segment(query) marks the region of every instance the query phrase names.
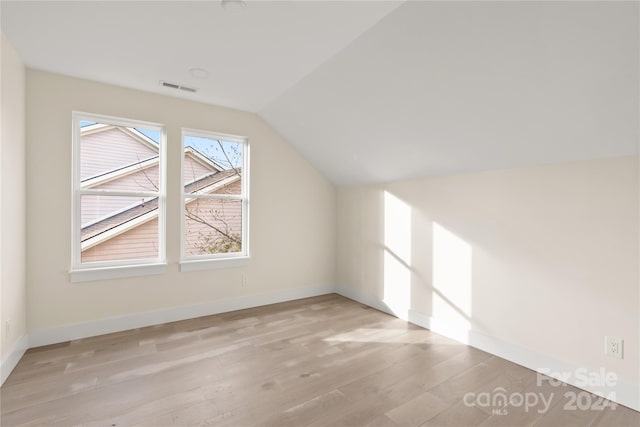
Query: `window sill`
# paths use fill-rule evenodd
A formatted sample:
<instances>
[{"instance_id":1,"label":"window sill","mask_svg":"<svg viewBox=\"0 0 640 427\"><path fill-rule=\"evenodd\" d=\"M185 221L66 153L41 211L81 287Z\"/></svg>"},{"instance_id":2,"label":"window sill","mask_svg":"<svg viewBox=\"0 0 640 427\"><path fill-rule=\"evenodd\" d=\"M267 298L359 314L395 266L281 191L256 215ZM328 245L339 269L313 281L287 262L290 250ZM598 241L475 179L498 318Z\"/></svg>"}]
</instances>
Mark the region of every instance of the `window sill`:
<instances>
[{"instance_id":1,"label":"window sill","mask_svg":"<svg viewBox=\"0 0 640 427\"><path fill-rule=\"evenodd\" d=\"M246 256L241 257L198 260L185 260L180 263L180 272L197 271L222 268L242 267L249 264L250 257Z\"/></svg>"},{"instance_id":2,"label":"window sill","mask_svg":"<svg viewBox=\"0 0 640 427\"><path fill-rule=\"evenodd\" d=\"M125 266L107 267L72 270L70 272L70 278L72 283L81 282L94 281L121 278L141 276L161 274L166 271L166 263L160 264L149 264Z\"/></svg>"}]
</instances>

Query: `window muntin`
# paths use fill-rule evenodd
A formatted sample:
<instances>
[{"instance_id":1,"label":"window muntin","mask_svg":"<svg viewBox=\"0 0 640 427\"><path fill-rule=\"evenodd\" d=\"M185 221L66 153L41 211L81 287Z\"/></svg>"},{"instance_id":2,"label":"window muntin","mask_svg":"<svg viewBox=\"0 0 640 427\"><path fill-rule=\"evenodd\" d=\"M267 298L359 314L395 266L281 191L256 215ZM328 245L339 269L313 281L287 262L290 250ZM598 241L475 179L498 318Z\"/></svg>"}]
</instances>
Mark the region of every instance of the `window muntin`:
<instances>
[{"instance_id":1,"label":"window muntin","mask_svg":"<svg viewBox=\"0 0 640 427\"><path fill-rule=\"evenodd\" d=\"M82 113L73 113L73 161L72 270L163 263L165 258L164 232L165 208L165 134L163 126L151 123Z\"/></svg>"},{"instance_id":2,"label":"window muntin","mask_svg":"<svg viewBox=\"0 0 640 427\"><path fill-rule=\"evenodd\" d=\"M182 137L183 145L182 170L182 260L228 259L248 256L248 142L246 138L209 132L183 129Z\"/></svg>"}]
</instances>

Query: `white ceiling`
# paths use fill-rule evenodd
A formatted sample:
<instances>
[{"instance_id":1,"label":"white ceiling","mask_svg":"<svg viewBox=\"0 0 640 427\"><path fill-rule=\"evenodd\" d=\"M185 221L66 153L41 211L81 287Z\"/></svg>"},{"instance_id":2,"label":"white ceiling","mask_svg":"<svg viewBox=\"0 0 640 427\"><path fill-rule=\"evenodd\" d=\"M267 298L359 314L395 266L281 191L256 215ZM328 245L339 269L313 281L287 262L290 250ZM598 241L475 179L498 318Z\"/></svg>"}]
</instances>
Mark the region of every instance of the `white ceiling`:
<instances>
[{"instance_id":1,"label":"white ceiling","mask_svg":"<svg viewBox=\"0 0 640 427\"><path fill-rule=\"evenodd\" d=\"M388 181L423 176L477 171L638 153L638 47L638 3L574 2L471 2L422 2L404 4L262 111L261 115L324 173L341 184Z\"/></svg>"},{"instance_id":2,"label":"white ceiling","mask_svg":"<svg viewBox=\"0 0 640 427\"><path fill-rule=\"evenodd\" d=\"M373 25L401 2L376 2L246 1L247 6L239 10L221 7L221 0L177 1L4 1L0 3L2 10L2 30L22 57L27 66L53 72L255 112L262 108ZM159 86L160 79L199 88L198 94L181 93ZM188 71L192 68L203 68L209 71L208 79L194 78Z\"/></svg>"},{"instance_id":3,"label":"white ceiling","mask_svg":"<svg viewBox=\"0 0 640 427\"><path fill-rule=\"evenodd\" d=\"M200 87L200 92L182 97L257 112L313 164L337 184L352 184L634 154L638 154L639 124L639 15L637 2L249 2L239 14L223 10L218 1L200 2L13 3L2 1L2 30L30 67L171 95L179 94L157 86L160 79ZM189 76L188 68L207 68L211 76L204 80Z\"/></svg>"}]
</instances>

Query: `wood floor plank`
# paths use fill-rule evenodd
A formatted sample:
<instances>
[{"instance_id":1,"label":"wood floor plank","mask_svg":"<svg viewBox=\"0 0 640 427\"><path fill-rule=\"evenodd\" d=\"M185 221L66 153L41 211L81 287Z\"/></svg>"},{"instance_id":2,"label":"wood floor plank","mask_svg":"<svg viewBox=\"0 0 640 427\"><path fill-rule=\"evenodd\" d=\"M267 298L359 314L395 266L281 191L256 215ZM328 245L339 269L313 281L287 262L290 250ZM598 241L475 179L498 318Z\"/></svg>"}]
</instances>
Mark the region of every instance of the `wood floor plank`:
<instances>
[{"instance_id":1,"label":"wood floor plank","mask_svg":"<svg viewBox=\"0 0 640 427\"><path fill-rule=\"evenodd\" d=\"M478 426L490 416L488 414L478 407L471 407L466 405L461 401L455 401L457 402L426 421L421 427L438 427L461 426Z\"/></svg>"},{"instance_id":2,"label":"wood floor plank","mask_svg":"<svg viewBox=\"0 0 640 427\"><path fill-rule=\"evenodd\" d=\"M193 426L389 426L569 426L639 426L640 413L620 406L600 411L565 411L562 392L576 388L536 384L536 373L489 354L458 343L335 294L316 297L99 336L29 350L0 390L1 407L0 422L1 426L81 426L86 427L135 426L172 427ZM467 393L490 393L498 389L510 393L537 392L554 397L544 412L539 405L528 410L506 403L503 408L467 404L464 398Z\"/></svg>"},{"instance_id":3,"label":"wood floor plank","mask_svg":"<svg viewBox=\"0 0 640 427\"><path fill-rule=\"evenodd\" d=\"M449 407L448 403L429 392L425 392L387 412L385 415L397 424L411 426L419 426L443 411Z\"/></svg>"},{"instance_id":4,"label":"wood floor plank","mask_svg":"<svg viewBox=\"0 0 640 427\"><path fill-rule=\"evenodd\" d=\"M608 426L631 427L635 427L640 426L640 413L632 410L623 406L618 405L614 410L601 411L601 412L591 425L593 427Z\"/></svg>"}]
</instances>

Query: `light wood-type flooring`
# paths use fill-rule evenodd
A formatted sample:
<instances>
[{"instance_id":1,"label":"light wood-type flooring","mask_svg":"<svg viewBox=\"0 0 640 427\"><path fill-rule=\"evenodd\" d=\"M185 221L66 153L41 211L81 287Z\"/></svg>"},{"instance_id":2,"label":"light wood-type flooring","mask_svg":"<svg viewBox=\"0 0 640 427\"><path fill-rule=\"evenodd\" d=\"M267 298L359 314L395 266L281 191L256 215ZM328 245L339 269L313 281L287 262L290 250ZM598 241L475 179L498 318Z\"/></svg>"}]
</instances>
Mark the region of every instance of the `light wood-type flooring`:
<instances>
[{"instance_id":1,"label":"light wood-type flooring","mask_svg":"<svg viewBox=\"0 0 640 427\"><path fill-rule=\"evenodd\" d=\"M546 381L539 387L534 372L484 352L460 344L340 296L333 294L79 340L29 350L1 389L1 425L90 426L183 426L200 425L223 426L538 426L640 426L640 413L621 406L599 410L599 398L568 386L553 385ZM522 396L532 404L534 394L550 401L547 411L542 401L531 407L520 404ZM577 402L594 409L571 410L571 392L581 397ZM493 398L501 393L510 397L506 405Z\"/></svg>"}]
</instances>

